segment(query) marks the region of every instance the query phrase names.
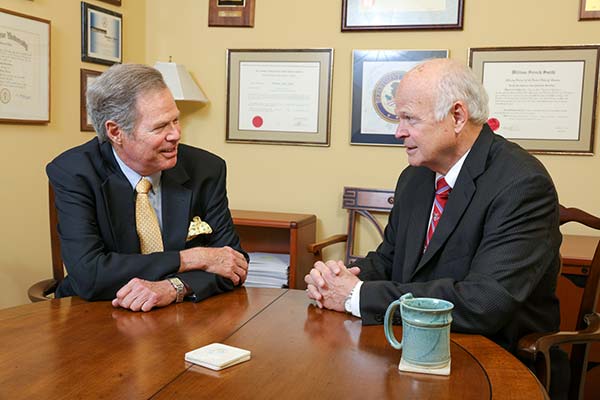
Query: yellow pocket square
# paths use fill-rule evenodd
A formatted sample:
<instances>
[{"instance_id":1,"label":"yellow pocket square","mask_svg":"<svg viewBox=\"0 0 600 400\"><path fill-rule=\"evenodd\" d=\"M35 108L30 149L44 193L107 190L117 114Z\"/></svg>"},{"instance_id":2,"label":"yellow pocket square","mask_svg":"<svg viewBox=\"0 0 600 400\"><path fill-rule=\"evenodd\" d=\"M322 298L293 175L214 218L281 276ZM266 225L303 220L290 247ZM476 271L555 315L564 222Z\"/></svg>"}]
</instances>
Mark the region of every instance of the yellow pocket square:
<instances>
[{"instance_id":1,"label":"yellow pocket square","mask_svg":"<svg viewBox=\"0 0 600 400\"><path fill-rule=\"evenodd\" d=\"M195 216L190 223L188 230L188 234L186 240L189 241L193 239L199 235L212 233L212 229L209 224L203 221L197 216Z\"/></svg>"}]
</instances>

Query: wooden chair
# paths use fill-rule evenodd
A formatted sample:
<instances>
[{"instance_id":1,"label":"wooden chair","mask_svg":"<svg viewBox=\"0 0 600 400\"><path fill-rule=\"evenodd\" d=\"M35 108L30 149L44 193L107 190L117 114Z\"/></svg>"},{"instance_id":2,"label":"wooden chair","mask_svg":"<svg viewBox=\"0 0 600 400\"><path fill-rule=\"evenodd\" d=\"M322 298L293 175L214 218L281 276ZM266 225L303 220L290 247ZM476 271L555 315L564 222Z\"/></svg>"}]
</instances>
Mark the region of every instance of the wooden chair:
<instances>
[{"instance_id":1,"label":"wooden chair","mask_svg":"<svg viewBox=\"0 0 600 400\"><path fill-rule=\"evenodd\" d=\"M55 205L54 192L52 187L49 183L48 187L49 201L49 212L50 232L51 246L52 264L53 278L44 280L36 283L28 289L28 297L33 302L48 300L50 300L49 296L54 293L57 287L58 283L64 279L64 270L60 247L60 242L58 232L58 217Z\"/></svg>"},{"instance_id":2,"label":"wooden chair","mask_svg":"<svg viewBox=\"0 0 600 400\"><path fill-rule=\"evenodd\" d=\"M582 399L588 363L588 354L591 343L600 341L600 314L596 312L595 307L597 303L600 290L600 244L599 242L591 263L590 272L586 280L582 300L579 308L576 331L569 332L565 331L543 334L531 334L524 337L519 341L518 350L519 356L535 364L535 373L548 392L550 387L550 348L557 345L568 344L573 344L570 355L571 377L569 392L569 399ZM566 208L560 205L560 223L562 224L573 221L595 229L600 230L600 219L577 208Z\"/></svg>"},{"instance_id":3,"label":"wooden chair","mask_svg":"<svg viewBox=\"0 0 600 400\"><path fill-rule=\"evenodd\" d=\"M392 208L394 201L394 190L373 189L352 187L344 187L342 207L348 211L348 216L347 233L334 235L327 238L319 242L308 245L308 251L314 254L316 260L322 260L322 249L333 244L346 242L345 254L344 261L346 265L362 257L354 254L354 250L356 235L356 226L357 218L361 216L374 225L374 226L383 240L383 228L375 217L374 213L384 213L389 214Z\"/></svg>"}]
</instances>

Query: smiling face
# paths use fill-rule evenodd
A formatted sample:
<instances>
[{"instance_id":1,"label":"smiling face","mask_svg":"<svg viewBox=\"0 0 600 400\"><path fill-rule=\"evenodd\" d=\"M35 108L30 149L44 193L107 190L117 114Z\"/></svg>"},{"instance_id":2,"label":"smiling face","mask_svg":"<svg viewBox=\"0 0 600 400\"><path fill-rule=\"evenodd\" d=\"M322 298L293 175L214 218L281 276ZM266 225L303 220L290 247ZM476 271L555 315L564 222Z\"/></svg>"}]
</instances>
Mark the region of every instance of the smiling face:
<instances>
[{"instance_id":1,"label":"smiling face","mask_svg":"<svg viewBox=\"0 0 600 400\"><path fill-rule=\"evenodd\" d=\"M181 132L179 124L179 111L168 88L143 93L139 96L136 103L138 116L134 129L130 134L126 134L114 121L107 121L106 125L108 136L116 152L123 162L142 176L148 176L160 171L174 167L177 161L177 151Z\"/></svg>"},{"instance_id":2,"label":"smiling face","mask_svg":"<svg viewBox=\"0 0 600 400\"><path fill-rule=\"evenodd\" d=\"M458 140L458 136L455 130L455 121L451 111L440 121L436 121L434 114L435 99L434 91L437 86L437 80L434 69L423 67L425 68L414 70L406 74L400 82L397 89L395 98L396 112L399 121L395 135L397 139L404 139L409 164L413 166L423 166L445 175L450 168L457 160Z\"/></svg>"}]
</instances>

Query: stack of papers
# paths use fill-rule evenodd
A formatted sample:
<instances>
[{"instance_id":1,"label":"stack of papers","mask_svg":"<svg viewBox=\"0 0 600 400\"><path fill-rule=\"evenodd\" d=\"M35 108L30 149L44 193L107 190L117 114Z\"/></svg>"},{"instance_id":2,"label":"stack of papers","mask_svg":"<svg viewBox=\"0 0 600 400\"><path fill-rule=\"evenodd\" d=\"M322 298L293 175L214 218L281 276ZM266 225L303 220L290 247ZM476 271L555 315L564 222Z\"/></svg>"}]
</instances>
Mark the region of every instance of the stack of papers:
<instances>
[{"instance_id":1,"label":"stack of papers","mask_svg":"<svg viewBox=\"0 0 600 400\"><path fill-rule=\"evenodd\" d=\"M186 353L185 356L185 361L189 362L208 368L215 370L220 370L248 360L252 357L250 351L219 343L213 343L211 344Z\"/></svg>"},{"instance_id":2,"label":"stack of papers","mask_svg":"<svg viewBox=\"0 0 600 400\"><path fill-rule=\"evenodd\" d=\"M256 253L249 253L250 260L249 264L248 273L244 286L251 287L281 288L288 286L288 281L290 258L289 254L279 254L254 252Z\"/></svg>"}]
</instances>

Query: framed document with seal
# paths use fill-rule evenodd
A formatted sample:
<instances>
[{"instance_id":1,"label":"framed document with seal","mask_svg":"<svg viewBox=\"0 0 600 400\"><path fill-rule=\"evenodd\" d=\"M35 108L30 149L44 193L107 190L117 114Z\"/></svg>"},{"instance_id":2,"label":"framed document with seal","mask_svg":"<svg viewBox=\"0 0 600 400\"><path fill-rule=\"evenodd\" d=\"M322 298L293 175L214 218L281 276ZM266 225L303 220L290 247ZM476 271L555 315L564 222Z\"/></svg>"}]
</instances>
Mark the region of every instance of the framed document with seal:
<instances>
[{"instance_id":1,"label":"framed document with seal","mask_svg":"<svg viewBox=\"0 0 600 400\"><path fill-rule=\"evenodd\" d=\"M91 83L102 73L99 71L84 69L80 69L80 131L94 131L94 128L87 112L86 105L87 104L86 97L87 89Z\"/></svg>"},{"instance_id":2,"label":"framed document with seal","mask_svg":"<svg viewBox=\"0 0 600 400\"><path fill-rule=\"evenodd\" d=\"M593 141L596 107L596 93L598 81L600 46L592 45L573 46L521 47L472 48L469 52L469 64L474 72L481 80L489 96L490 125L496 132L533 153L587 155L593 154Z\"/></svg>"},{"instance_id":3,"label":"framed document with seal","mask_svg":"<svg viewBox=\"0 0 600 400\"><path fill-rule=\"evenodd\" d=\"M580 0L580 5L579 20L589 20L600 19L600 0Z\"/></svg>"},{"instance_id":4,"label":"framed document with seal","mask_svg":"<svg viewBox=\"0 0 600 400\"><path fill-rule=\"evenodd\" d=\"M31 123L46 123L50 121L50 21L35 17L18 13L0 8L0 122Z\"/></svg>"},{"instance_id":5,"label":"framed document with seal","mask_svg":"<svg viewBox=\"0 0 600 400\"><path fill-rule=\"evenodd\" d=\"M209 0L209 26L222 27L254 27L254 16L255 0Z\"/></svg>"},{"instance_id":6,"label":"framed document with seal","mask_svg":"<svg viewBox=\"0 0 600 400\"><path fill-rule=\"evenodd\" d=\"M82 61L108 65L122 62L122 14L83 2L81 3L82 25L82 40L81 57Z\"/></svg>"},{"instance_id":7,"label":"framed document with seal","mask_svg":"<svg viewBox=\"0 0 600 400\"><path fill-rule=\"evenodd\" d=\"M333 53L333 49L227 49L227 104L226 141L233 142L329 146Z\"/></svg>"},{"instance_id":8,"label":"framed document with seal","mask_svg":"<svg viewBox=\"0 0 600 400\"><path fill-rule=\"evenodd\" d=\"M455 29L462 29L463 21L463 0L342 0L342 31L380 30Z\"/></svg>"},{"instance_id":9,"label":"framed document with seal","mask_svg":"<svg viewBox=\"0 0 600 400\"><path fill-rule=\"evenodd\" d=\"M398 146L403 145L403 141L395 138L397 119L395 113L395 104L394 97L397 85L405 73L420 62L432 58L448 58L448 50L353 50L352 88L351 139L351 144L368 145L379 145Z\"/></svg>"}]
</instances>

